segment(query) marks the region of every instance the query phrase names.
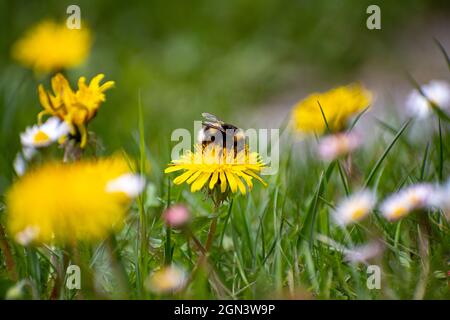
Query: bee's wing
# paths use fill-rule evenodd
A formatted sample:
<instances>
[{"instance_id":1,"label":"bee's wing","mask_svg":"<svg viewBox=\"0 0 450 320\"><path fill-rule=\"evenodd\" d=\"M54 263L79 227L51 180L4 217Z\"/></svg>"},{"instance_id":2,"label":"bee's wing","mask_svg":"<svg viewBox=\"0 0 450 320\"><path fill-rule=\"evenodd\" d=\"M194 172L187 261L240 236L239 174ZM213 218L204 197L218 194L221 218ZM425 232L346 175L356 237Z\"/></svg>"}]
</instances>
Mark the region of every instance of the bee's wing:
<instances>
[{"instance_id":1,"label":"bee's wing","mask_svg":"<svg viewBox=\"0 0 450 320\"><path fill-rule=\"evenodd\" d=\"M205 112L203 114L202 112L202 117L206 120L211 121L209 122L220 123L224 122L220 120L214 115L206 112Z\"/></svg>"}]
</instances>

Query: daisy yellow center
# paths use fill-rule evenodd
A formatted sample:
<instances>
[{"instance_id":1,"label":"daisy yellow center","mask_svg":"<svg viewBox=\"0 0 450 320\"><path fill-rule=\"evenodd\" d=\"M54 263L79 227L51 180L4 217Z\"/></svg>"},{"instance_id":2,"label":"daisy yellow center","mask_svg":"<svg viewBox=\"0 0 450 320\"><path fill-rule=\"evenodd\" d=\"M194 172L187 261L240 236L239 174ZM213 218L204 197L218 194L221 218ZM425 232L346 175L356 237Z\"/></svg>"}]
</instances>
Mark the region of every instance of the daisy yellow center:
<instances>
[{"instance_id":1,"label":"daisy yellow center","mask_svg":"<svg viewBox=\"0 0 450 320\"><path fill-rule=\"evenodd\" d=\"M362 218L366 213L367 212L366 208L362 207L358 207L353 211L352 218L354 220L358 220Z\"/></svg>"},{"instance_id":2,"label":"daisy yellow center","mask_svg":"<svg viewBox=\"0 0 450 320\"><path fill-rule=\"evenodd\" d=\"M406 208L402 206L398 206L392 211L391 216L392 219L396 219L399 218L407 213L407 208Z\"/></svg>"},{"instance_id":3,"label":"daisy yellow center","mask_svg":"<svg viewBox=\"0 0 450 320\"><path fill-rule=\"evenodd\" d=\"M44 132L40 130L34 135L33 139L35 143L40 143L49 141L50 137Z\"/></svg>"},{"instance_id":4,"label":"daisy yellow center","mask_svg":"<svg viewBox=\"0 0 450 320\"><path fill-rule=\"evenodd\" d=\"M409 199L411 203L415 206L420 204L421 200L419 196L416 194L412 194Z\"/></svg>"}]
</instances>

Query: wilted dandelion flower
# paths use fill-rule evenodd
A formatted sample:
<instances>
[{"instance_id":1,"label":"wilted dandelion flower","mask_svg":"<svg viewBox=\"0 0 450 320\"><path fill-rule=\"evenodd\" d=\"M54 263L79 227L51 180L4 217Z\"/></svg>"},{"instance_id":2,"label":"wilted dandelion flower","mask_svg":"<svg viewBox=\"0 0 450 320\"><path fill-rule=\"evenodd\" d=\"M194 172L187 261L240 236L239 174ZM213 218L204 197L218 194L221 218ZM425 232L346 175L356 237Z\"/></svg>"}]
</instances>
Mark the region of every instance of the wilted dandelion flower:
<instances>
[{"instance_id":1,"label":"wilted dandelion flower","mask_svg":"<svg viewBox=\"0 0 450 320\"><path fill-rule=\"evenodd\" d=\"M326 161L331 161L348 154L352 152L360 146L361 142L360 137L353 133L336 133L338 134L329 135L324 137L320 139L318 146L318 153L321 158Z\"/></svg>"},{"instance_id":2,"label":"wilted dandelion flower","mask_svg":"<svg viewBox=\"0 0 450 320\"><path fill-rule=\"evenodd\" d=\"M149 290L159 294L166 293L173 293L182 289L186 285L187 281L187 275L185 271L180 267L172 264L159 270L152 273L149 277L146 282L146 288Z\"/></svg>"},{"instance_id":3,"label":"wilted dandelion flower","mask_svg":"<svg viewBox=\"0 0 450 320\"><path fill-rule=\"evenodd\" d=\"M83 63L89 53L91 45L91 35L89 29L85 26L80 29L68 29L64 23L59 24L52 21L43 21L29 30L24 36L15 43L12 49L12 54L13 58L22 64L33 69L36 73L46 73L75 67Z\"/></svg>"},{"instance_id":4,"label":"wilted dandelion flower","mask_svg":"<svg viewBox=\"0 0 450 320\"><path fill-rule=\"evenodd\" d=\"M57 117L63 121L70 125L72 136L80 136L80 144L81 148L85 147L87 140L87 131L86 126L95 116L99 108L101 103L105 101L105 96L104 92L114 86L114 81L108 81L101 85L99 84L105 75L99 74L92 79L88 86L86 83L86 77L79 77L77 92L72 90L68 81L62 74L57 74L51 80L53 93L46 92L42 85L38 86L40 103L44 109L39 115L39 120L44 115L48 114Z\"/></svg>"},{"instance_id":5,"label":"wilted dandelion flower","mask_svg":"<svg viewBox=\"0 0 450 320\"><path fill-rule=\"evenodd\" d=\"M165 210L162 216L166 224L169 225L174 228L178 228L182 227L187 223L188 223L191 217L191 215L187 207L183 205L173 205L175 206L171 206L166 210Z\"/></svg>"},{"instance_id":6,"label":"wilted dandelion flower","mask_svg":"<svg viewBox=\"0 0 450 320\"><path fill-rule=\"evenodd\" d=\"M65 122L56 117L50 117L44 124L40 125L35 125L26 129L25 132L20 135L20 139L22 144L24 148L38 148L47 146L53 143L66 136L70 131L69 125Z\"/></svg>"},{"instance_id":7,"label":"wilted dandelion flower","mask_svg":"<svg viewBox=\"0 0 450 320\"><path fill-rule=\"evenodd\" d=\"M430 101L437 107L445 110L450 108L450 84L444 81L434 80L420 87L425 97L417 90L412 91L407 98L406 103L406 107L409 114L416 117L420 118L424 118L431 114L432 110L432 106Z\"/></svg>"},{"instance_id":8,"label":"wilted dandelion flower","mask_svg":"<svg viewBox=\"0 0 450 320\"><path fill-rule=\"evenodd\" d=\"M412 211L430 206L431 204L431 198L435 190L432 185L423 183L410 186L390 196L381 204L380 209L385 218L392 221L397 220L407 215Z\"/></svg>"},{"instance_id":9,"label":"wilted dandelion flower","mask_svg":"<svg viewBox=\"0 0 450 320\"><path fill-rule=\"evenodd\" d=\"M238 190L245 195L247 191L252 189L253 185L252 179L254 178L259 181L264 185L267 185L258 175L264 167L264 165L256 152L250 152L246 149L236 152L232 149L220 148L210 145L204 148L200 145L196 145L194 153L188 151L177 160L173 160L165 170L165 174L177 171L183 171L183 173L174 179L174 183L178 185L185 182L191 185L191 192L195 192L200 190L206 185L211 191L215 188L220 188L220 193L225 193L230 190L235 194Z\"/></svg>"},{"instance_id":10,"label":"wilted dandelion flower","mask_svg":"<svg viewBox=\"0 0 450 320\"><path fill-rule=\"evenodd\" d=\"M123 224L127 209L133 199L143 188L142 178L130 178L130 171L127 161L121 157L116 156L99 160L85 160L73 163L49 163L28 172L11 187L6 196L7 212L7 224L10 232L19 243L26 244L31 242L48 243L52 241L61 242L71 242L77 240L95 241L104 238L112 231L119 229Z\"/></svg>"},{"instance_id":11,"label":"wilted dandelion flower","mask_svg":"<svg viewBox=\"0 0 450 320\"><path fill-rule=\"evenodd\" d=\"M332 214L335 222L339 225L344 226L351 223L357 222L363 219L368 215L369 215L376 203L376 198L373 192L369 190L362 190L350 196L342 201L336 208Z\"/></svg>"},{"instance_id":12,"label":"wilted dandelion flower","mask_svg":"<svg viewBox=\"0 0 450 320\"><path fill-rule=\"evenodd\" d=\"M293 124L295 129L300 132L323 134L326 130L326 124L320 106L321 106L331 132L337 132L343 130L347 125L350 118L370 105L372 98L372 93L359 84L351 84L346 86L342 86L323 93L314 93L296 104L293 111Z\"/></svg>"}]
</instances>

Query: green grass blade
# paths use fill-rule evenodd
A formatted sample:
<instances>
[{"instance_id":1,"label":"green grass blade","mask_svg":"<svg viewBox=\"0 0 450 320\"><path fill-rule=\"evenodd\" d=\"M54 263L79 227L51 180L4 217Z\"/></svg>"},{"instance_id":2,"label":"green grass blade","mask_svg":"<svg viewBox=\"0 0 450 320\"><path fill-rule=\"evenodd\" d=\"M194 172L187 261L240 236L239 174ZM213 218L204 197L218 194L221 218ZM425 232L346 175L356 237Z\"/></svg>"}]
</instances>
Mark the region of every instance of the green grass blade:
<instances>
[{"instance_id":1,"label":"green grass blade","mask_svg":"<svg viewBox=\"0 0 450 320\"><path fill-rule=\"evenodd\" d=\"M365 188L369 187L372 180L383 162L396 142L409 125L411 123L411 119L410 119L405 122L405 123L400 129L395 136L391 142L385 150L382 155L378 160L370 172L364 184Z\"/></svg>"}]
</instances>

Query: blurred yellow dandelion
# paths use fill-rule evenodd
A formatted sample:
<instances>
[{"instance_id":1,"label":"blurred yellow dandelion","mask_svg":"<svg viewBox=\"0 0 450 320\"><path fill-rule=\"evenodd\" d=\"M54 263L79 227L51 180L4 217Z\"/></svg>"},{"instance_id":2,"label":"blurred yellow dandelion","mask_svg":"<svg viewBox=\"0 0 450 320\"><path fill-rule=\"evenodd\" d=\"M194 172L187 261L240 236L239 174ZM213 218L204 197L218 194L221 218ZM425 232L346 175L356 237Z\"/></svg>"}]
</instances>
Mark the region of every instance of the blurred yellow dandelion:
<instances>
[{"instance_id":1,"label":"blurred yellow dandelion","mask_svg":"<svg viewBox=\"0 0 450 320\"><path fill-rule=\"evenodd\" d=\"M47 73L75 67L83 63L89 53L91 45L91 34L88 28L84 26L80 29L68 29L64 23L59 24L53 21L48 20L40 23L33 27L20 39L15 43L12 49L12 54L13 58L22 64L33 69L36 73Z\"/></svg>"},{"instance_id":2,"label":"blurred yellow dandelion","mask_svg":"<svg viewBox=\"0 0 450 320\"><path fill-rule=\"evenodd\" d=\"M60 242L71 242L77 240L95 241L106 237L110 231L119 229L123 224L127 209L133 199L144 187L143 179L131 173L127 161L121 157L116 156L99 160L88 160L72 163L49 163L28 172L13 185L6 195L7 211L7 222L9 231L19 243L24 244L35 242L39 243Z\"/></svg>"},{"instance_id":3,"label":"blurred yellow dandelion","mask_svg":"<svg viewBox=\"0 0 450 320\"><path fill-rule=\"evenodd\" d=\"M323 134L326 130L326 125L324 119L324 114L331 132L337 132L345 129L349 118L355 115L359 112L368 107L372 99L372 93L359 84L350 84L350 85L338 87L323 93L314 93L297 103L294 108L292 116L294 128L299 132Z\"/></svg>"},{"instance_id":4,"label":"blurred yellow dandelion","mask_svg":"<svg viewBox=\"0 0 450 320\"><path fill-rule=\"evenodd\" d=\"M206 184L210 190L220 186L220 192L224 193L230 190L235 194L238 190L245 195L247 190L251 190L253 186L253 177L264 185L266 184L259 175L261 171L265 166L260 159L258 154L247 150L243 150L236 153L233 149L228 151L224 148L215 147L212 143L210 146L204 147L197 145L194 153L189 151L182 155L180 159L174 161L165 169L165 173L169 173L177 171L183 171L183 173L174 179L174 183L178 185L186 182L191 185L191 192L195 192L201 190Z\"/></svg>"},{"instance_id":5,"label":"blurred yellow dandelion","mask_svg":"<svg viewBox=\"0 0 450 320\"><path fill-rule=\"evenodd\" d=\"M108 81L101 85L99 84L104 77L104 74L98 74L90 81L89 85L86 85L86 77L80 77L78 83L78 90L74 92L66 78L62 74L58 74L53 77L51 82L53 93L47 92L42 85L39 85L39 97L41 105L44 109L39 115L39 122L41 122L42 116L48 114L59 118L67 123L71 126L71 134L75 135L79 134L81 140L80 147L85 147L87 140L87 135L86 124L94 118L102 102L106 100L104 92L114 86L114 81Z\"/></svg>"}]
</instances>

